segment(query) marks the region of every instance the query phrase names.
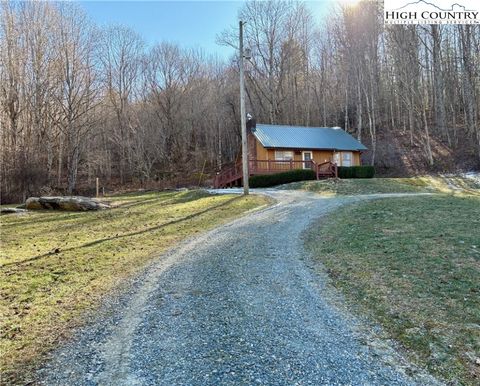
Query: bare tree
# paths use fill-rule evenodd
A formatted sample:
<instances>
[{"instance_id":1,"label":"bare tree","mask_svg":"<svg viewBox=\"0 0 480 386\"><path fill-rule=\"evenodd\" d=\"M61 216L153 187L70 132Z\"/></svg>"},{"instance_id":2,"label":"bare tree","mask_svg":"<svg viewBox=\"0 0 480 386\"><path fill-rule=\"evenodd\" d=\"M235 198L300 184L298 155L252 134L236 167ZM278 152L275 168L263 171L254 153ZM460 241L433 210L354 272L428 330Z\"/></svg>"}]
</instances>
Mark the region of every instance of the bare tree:
<instances>
[{"instance_id":1,"label":"bare tree","mask_svg":"<svg viewBox=\"0 0 480 386\"><path fill-rule=\"evenodd\" d=\"M167 42L159 42L147 50L141 37L129 28L118 26L96 29L77 5L53 2L3 1L0 5L0 101L1 189L2 199L19 200L29 195L59 191L87 191L95 175L112 185L143 184L164 180L173 184L191 179L194 171L212 171L236 160L239 148L238 63L236 56L223 60ZM467 154L475 149L480 160L480 27L472 25L417 26L413 25L384 26L379 3L363 0L354 6L339 5L332 10L329 19L317 24L307 2L247 1L239 7L239 16L246 21L245 43L252 48L252 59L247 65L247 106L260 122L320 126L343 126L368 146L367 161L383 167L436 168L439 147ZM238 30L230 28L219 35L218 42L236 48ZM389 153L400 152L401 162Z\"/></svg>"},{"instance_id":2,"label":"bare tree","mask_svg":"<svg viewBox=\"0 0 480 386\"><path fill-rule=\"evenodd\" d=\"M99 56L102 67L102 77L109 106L114 112L116 121L112 128L111 139L118 151L116 159L119 166L119 173L121 182L125 182L125 173L130 175L133 163L131 149L132 140L135 135L135 129L132 106L136 91L140 83L142 57L144 44L142 40L133 30L120 26L113 26L102 32Z\"/></svg>"},{"instance_id":3,"label":"bare tree","mask_svg":"<svg viewBox=\"0 0 480 386\"><path fill-rule=\"evenodd\" d=\"M93 121L91 113L95 105L96 90L94 68L92 60L93 46L93 34L85 15L79 8L62 3L62 17L59 21L59 32L58 51L60 62L59 86L56 98L60 111L59 125L66 141L67 175L67 192L71 194L76 189L78 169L85 143L86 135L92 129Z\"/></svg>"}]
</instances>

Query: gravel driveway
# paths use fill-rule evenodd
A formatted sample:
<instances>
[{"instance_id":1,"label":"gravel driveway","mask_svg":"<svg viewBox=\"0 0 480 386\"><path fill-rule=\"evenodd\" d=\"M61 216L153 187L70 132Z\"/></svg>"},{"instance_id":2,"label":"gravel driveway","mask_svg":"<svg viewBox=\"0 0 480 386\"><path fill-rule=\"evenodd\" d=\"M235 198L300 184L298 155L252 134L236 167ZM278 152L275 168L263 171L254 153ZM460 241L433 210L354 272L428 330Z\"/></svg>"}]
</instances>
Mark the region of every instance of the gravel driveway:
<instances>
[{"instance_id":1,"label":"gravel driveway","mask_svg":"<svg viewBox=\"0 0 480 386\"><path fill-rule=\"evenodd\" d=\"M38 374L41 384L50 385L352 385L398 385L425 384L425 379L416 381L383 361L382 356L371 347L362 344L355 319L336 309L329 301L325 281L309 267L301 236L312 221L341 205L361 198L322 198L311 193L291 191L264 191L277 199L277 204L259 211L255 211L240 219L184 243L161 256L119 296L106 301L89 326L79 331L73 340L53 353L51 359Z\"/></svg>"}]
</instances>

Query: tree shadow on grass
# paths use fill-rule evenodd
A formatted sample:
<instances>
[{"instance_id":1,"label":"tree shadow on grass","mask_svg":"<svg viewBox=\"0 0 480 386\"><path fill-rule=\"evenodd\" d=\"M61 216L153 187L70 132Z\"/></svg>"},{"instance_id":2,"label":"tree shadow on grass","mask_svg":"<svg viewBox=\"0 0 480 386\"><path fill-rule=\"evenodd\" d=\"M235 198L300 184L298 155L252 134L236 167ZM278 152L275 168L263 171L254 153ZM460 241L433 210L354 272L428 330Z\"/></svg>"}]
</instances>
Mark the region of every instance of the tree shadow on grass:
<instances>
[{"instance_id":1,"label":"tree shadow on grass","mask_svg":"<svg viewBox=\"0 0 480 386\"><path fill-rule=\"evenodd\" d=\"M82 225L98 220L102 220L104 216L108 217L112 215L122 215L118 210L144 205L149 205L159 204L167 206L173 205L181 203L192 202L212 195L208 193L188 192L172 198L166 197L158 197L147 199L132 203L125 203L100 212L96 211L84 212L85 211L73 212L66 212L59 215L59 211L41 210L36 210L35 213L48 215L47 217L42 219L26 219L24 218L12 223L2 224L2 228L11 228L15 226L29 225L34 223L35 225L40 224L44 224L52 222L75 221L75 226ZM81 217L85 217L83 221L78 221Z\"/></svg>"},{"instance_id":2,"label":"tree shadow on grass","mask_svg":"<svg viewBox=\"0 0 480 386\"><path fill-rule=\"evenodd\" d=\"M211 211L225 206L242 198L240 196L236 196L236 197L217 205L209 207L205 209L177 219L138 231L103 238L99 239L73 247L67 248L58 252L66 252L82 248L88 248L100 244L104 242L138 235L158 230L165 227L183 222L202 215ZM47 253L35 256L18 261L3 264L1 267L21 266L28 263L50 256L55 255L55 251L52 251Z\"/></svg>"}]
</instances>

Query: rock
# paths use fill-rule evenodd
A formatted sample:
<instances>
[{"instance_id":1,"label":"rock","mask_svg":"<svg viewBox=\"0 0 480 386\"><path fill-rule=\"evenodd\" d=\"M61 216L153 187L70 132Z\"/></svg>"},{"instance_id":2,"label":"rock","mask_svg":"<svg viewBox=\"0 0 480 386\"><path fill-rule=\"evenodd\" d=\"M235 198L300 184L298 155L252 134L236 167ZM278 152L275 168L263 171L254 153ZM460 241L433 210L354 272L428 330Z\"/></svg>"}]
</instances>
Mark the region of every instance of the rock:
<instances>
[{"instance_id":1,"label":"rock","mask_svg":"<svg viewBox=\"0 0 480 386\"><path fill-rule=\"evenodd\" d=\"M2 208L1 210L0 208L0 213L1 215L8 214L22 214L28 212L24 209L14 208Z\"/></svg>"},{"instance_id":2,"label":"rock","mask_svg":"<svg viewBox=\"0 0 480 386\"><path fill-rule=\"evenodd\" d=\"M27 208L31 210L40 209L42 209L42 206L39 201L40 199L41 198L32 197L30 198L28 198L25 203L25 208Z\"/></svg>"},{"instance_id":3,"label":"rock","mask_svg":"<svg viewBox=\"0 0 480 386\"><path fill-rule=\"evenodd\" d=\"M108 206L91 198L79 196L60 196L58 197L31 197L26 200L25 205L28 210L42 209L76 211L99 210L108 208Z\"/></svg>"}]
</instances>

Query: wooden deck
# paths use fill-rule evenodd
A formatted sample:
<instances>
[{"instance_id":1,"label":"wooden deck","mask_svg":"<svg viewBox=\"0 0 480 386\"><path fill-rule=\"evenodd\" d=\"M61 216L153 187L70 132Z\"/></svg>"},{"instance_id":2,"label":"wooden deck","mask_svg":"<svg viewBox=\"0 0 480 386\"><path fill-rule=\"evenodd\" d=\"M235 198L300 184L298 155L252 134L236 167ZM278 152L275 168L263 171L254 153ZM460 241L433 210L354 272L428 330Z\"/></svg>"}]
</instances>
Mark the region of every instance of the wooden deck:
<instances>
[{"instance_id":1,"label":"wooden deck","mask_svg":"<svg viewBox=\"0 0 480 386\"><path fill-rule=\"evenodd\" d=\"M317 179L337 177L338 176L337 165L331 162L326 162L319 164L315 163L313 160L307 161L301 161L257 160L249 160L249 176L256 175L272 174L299 169L309 169L314 170ZM214 188L222 188L242 185L242 163L237 163L236 165L221 171L215 176L214 183Z\"/></svg>"}]
</instances>

